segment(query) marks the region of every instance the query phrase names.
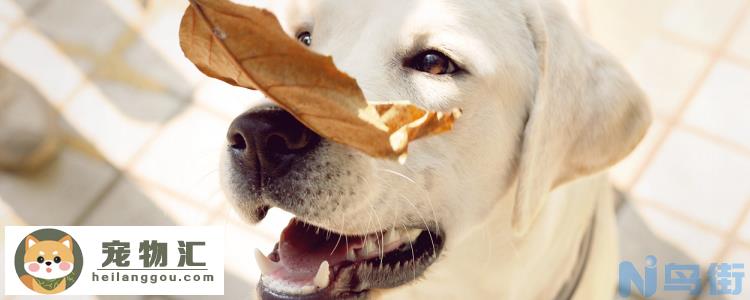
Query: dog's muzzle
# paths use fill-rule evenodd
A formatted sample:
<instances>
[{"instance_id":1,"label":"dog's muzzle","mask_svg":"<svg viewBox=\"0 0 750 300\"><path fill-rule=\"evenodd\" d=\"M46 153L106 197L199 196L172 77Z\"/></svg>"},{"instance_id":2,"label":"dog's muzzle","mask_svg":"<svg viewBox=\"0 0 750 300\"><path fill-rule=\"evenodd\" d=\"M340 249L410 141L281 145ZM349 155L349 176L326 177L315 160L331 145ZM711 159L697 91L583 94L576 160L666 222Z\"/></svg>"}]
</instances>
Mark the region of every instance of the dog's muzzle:
<instances>
[{"instance_id":1,"label":"dog's muzzle","mask_svg":"<svg viewBox=\"0 0 750 300\"><path fill-rule=\"evenodd\" d=\"M296 216L283 231L274 250L268 255L259 252L255 255L262 274L258 289L260 299L364 299L372 290L393 288L416 280L431 265L436 261L444 245L445 236L438 226L430 227L425 224L404 224L399 228L381 228L366 234L346 235L333 229L319 227L305 221L308 211ZM234 177L230 179L235 188L243 190L240 206L251 214L250 220L261 221L271 207L277 207L295 213L295 208L305 207L306 201L320 201L315 197L295 197L295 180L306 180L308 184L326 184L325 177L304 177L307 168L318 168L314 163L316 153L325 147L322 138L306 127L287 112L275 106L265 106L245 112L233 121L227 133L229 160ZM293 179L296 175L304 178Z\"/></svg>"}]
</instances>

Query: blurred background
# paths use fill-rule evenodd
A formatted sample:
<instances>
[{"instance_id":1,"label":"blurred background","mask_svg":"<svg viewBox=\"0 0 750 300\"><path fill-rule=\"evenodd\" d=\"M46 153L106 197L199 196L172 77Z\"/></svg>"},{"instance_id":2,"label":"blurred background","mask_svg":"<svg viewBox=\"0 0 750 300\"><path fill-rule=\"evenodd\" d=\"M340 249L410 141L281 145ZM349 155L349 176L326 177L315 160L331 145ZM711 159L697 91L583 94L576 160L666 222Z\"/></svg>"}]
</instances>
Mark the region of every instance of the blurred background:
<instances>
[{"instance_id":1,"label":"blurred background","mask_svg":"<svg viewBox=\"0 0 750 300\"><path fill-rule=\"evenodd\" d=\"M233 118L261 98L256 94L202 76L179 50L177 29L188 0L0 0L0 225L224 225L228 244L225 260L227 299L251 299L259 275L252 257L252 248L270 251L285 221L282 213L276 212L259 226L247 226L229 209L219 189L217 167L226 129ZM633 74L651 98L656 121L640 147L611 171L612 182L628 195L619 212L622 258L641 265L646 255L656 255L661 263L698 263L706 269L711 262L743 262L750 271L750 31L750 0L563 0L582 30L613 52ZM655 299L717 299L706 294L698 297L660 292ZM103 299L179 299L192 297L97 297ZM750 299L750 278L744 278L744 295L729 299ZM4 284L0 273L0 291Z\"/></svg>"}]
</instances>

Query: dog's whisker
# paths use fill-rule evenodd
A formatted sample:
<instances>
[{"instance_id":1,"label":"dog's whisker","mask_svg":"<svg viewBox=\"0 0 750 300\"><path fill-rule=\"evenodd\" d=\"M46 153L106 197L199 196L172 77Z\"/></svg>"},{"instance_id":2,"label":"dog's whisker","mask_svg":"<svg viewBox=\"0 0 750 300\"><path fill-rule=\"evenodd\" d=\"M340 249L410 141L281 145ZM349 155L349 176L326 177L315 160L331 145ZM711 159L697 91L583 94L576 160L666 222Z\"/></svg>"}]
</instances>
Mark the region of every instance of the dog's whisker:
<instances>
[{"instance_id":1,"label":"dog's whisker","mask_svg":"<svg viewBox=\"0 0 750 300\"><path fill-rule=\"evenodd\" d=\"M372 232L372 215L374 211L374 210L369 202L368 205L370 206L370 210L368 210L368 224L366 227L367 232ZM367 245L368 239L368 235L365 235L364 238L364 245ZM366 250L366 246L364 249Z\"/></svg>"},{"instance_id":2,"label":"dog's whisker","mask_svg":"<svg viewBox=\"0 0 750 300\"><path fill-rule=\"evenodd\" d=\"M368 205L373 214L370 215L374 215L376 219L377 225L378 223L378 228L375 232L375 238L380 240L379 246L380 250L380 256L381 264L382 266L384 254L383 242L384 244L384 235L382 231L384 228L381 223L378 215L374 207L371 202L368 202ZM378 233L380 233L379 237Z\"/></svg>"},{"instance_id":3,"label":"dog's whisker","mask_svg":"<svg viewBox=\"0 0 750 300\"><path fill-rule=\"evenodd\" d=\"M392 174L400 177L409 181L414 184L418 183L415 180L408 176L400 172L394 170L383 168L378 168L378 171L380 171Z\"/></svg>"},{"instance_id":4,"label":"dog's whisker","mask_svg":"<svg viewBox=\"0 0 750 300\"><path fill-rule=\"evenodd\" d=\"M380 262L382 266L384 256L382 247L384 236L382 230L383 226L380 222L380 218L372 204L372 201L368 201L367 204L369 208L368 214L369 218L368 217L367 224L368 232L375 232L375 237L378 238L378 232L380 232L380 245L381 249ZM376 220L378 223L379 228L373 228L377 230L372 230L372 216L375 215ZM368 182L367 178L362 177L362 181Z\"/></svg>"},{"instance_id":5,"label":"dog's whisker","mask_svg":"<svg viewBox=\"0 0 750 300\"><path fill-rule=\"evenodd\" d=\"M330 256L332 256L335 251L341 240L342 235L338 235L338 238L336 243L333 249L329 255ZM348 251L348 246L347 249Z\"/></svg>"},{"instance_id":6,"label":"dog's whisker","mask_svg":"<svg viewBox=\"0 0 750 300\"><path fill-rule=\"evenodd\" d=\"M399 194L400 197L405 200L414 209L418 216L422 221L424 225L430 239L432 246L434 252L436 249L432 234L428 224L426 220L423 215L419 212L418 208L405 196L403 194Z\"/></svg>"},{"instance_id":7,"label":"dog's whisker","mask_svg":"<svg viewBox=\"0 0 750 300\"><path fill-rule=\"evenodd\" d=\"M425 197L433 215L433 221L435 225L435 229L440 233L440 227L435 209L431 198L429 194L423 193ZM378 170L382 171L389 174L395 175L400 178L404 179L413 184L417 184L415 180L402 173L392 170L384 168L378 168ZM414 209L419 213L418 209ZM424 225L427 226L427 224Z\"/></svg>"},{"instance_id":8,"label":"dog's whisker","mask_svg":"<svg viewBox=\"0 0 750 300\"><path fill-rule=\"evenodd\" d=\"M203 183L204 179L205 180L211 175L215 173L218 173L218 168L216 168L204 174L196 180L195 184L197 185Z\"/></svg>"},{"instance_id":9,"label":"dog's whisker","mask_svg":"<svg viewBox=\"0 0 750 300\"><path fill-rule=\"evenodd\" d=\"M341 240L342 234L338 234L337 242L336 243L333 248L333 249L329 255L331 257L337 248ZM325 197L328 199L330 199L330 196ZM326 234L329 235L330 235L330 231ZM348 244L347 246L347 252L348 250ZM328 240L328 235L327 238Z\"/></svg>"},{"instance_id":10,"label":"dog's whisker","mask_svg":"<svg viewBox=\"0 0 750 300\"><path fill-rule=\"evenodd\" d=\"M417 215L422 221L424 225L430 239L431 244L433 251L436 251L436 247L435 245L433 236L426 219L412 201L403 194L398 195L407 202L414 210ZM435 219L434 221L437 227L438 226L437 217L433 208L432 212ZM392 186L386 183L385 185L389 188ZM428 202L432 208L431 201L428 201ZM435 229L439 230L439 227ZM393 174L392 172L388 174ZM402 178L404 177L399 177Z\"/></svg>"},{"instance_id":11,"label":"dog's whisker","mask_svg":"<svg viewBox=\"0 0 750 300\"><path fill-rule=\"evenodd\" d=\"M431 211L433 215L433 221L435 224L435 225L437 232L440 232L440 227L439 223L437 219L437 215L433 205L431 197L428 194L427 197L427 202L430 207Z\"/></svg>"},{"instance_id":12,"label":"dog's whisker","mask_svg":"<svg viewBox=\"0 0 750 300\"><path fill-rule=\"evenodd\" d=\"M436 229L434 229L438 232L440 232L440 225L438 221L437 215L433 204L432 199L429 193L422 193L426 199L429 206L430 206L431 212L433 216L433 221L435 224Z\"/></svg>"},{"instance_id":13,"label":"dog's whisker","mask_svg":"<svg viewBox=\"0 0 750 300\"><path fill-rule=\"evenodd\" d=\"M409 244L412 257L412 261L416 261L414 249L412 240L409 240ZM416 264L413 263L412 265L413 271L413 277L415 281L417 277ZM402 226L405 232L407 229L406 227L403 223Z\"/></svg>"}]
</instances>

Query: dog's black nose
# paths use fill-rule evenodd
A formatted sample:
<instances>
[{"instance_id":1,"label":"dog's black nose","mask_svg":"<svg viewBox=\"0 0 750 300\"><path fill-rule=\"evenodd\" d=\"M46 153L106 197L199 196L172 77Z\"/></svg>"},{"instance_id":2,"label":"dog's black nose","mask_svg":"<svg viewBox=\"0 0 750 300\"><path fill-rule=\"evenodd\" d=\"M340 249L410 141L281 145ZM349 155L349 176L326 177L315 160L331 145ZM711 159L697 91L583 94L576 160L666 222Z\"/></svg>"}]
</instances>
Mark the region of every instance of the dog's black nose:
<instances>
[{"instance_id":1,"label":"dog's black nose","mask_svg":"<svg viewBox=\"0 0 750 300\"><path fill-rule=\"evenodd\" d=\"M52 262L48 261L47 261L44 263L48 266L50 266Z\"/></svg>"},{"instance_id":2,"label":"dog's black nose","mask_svg":"<svg viewBox=\"0 0 750 300\"><path fill-rule=\"evenodd\" d=\"M297 120L290 114L275 106L265 106L245 113L236 118L231 124L227 134L228 141L236 163L240 164L244 169L252 174L256 174L263 178L279 177L287 173L290 169L292 162L315 148L320 141L320 137Z\"/></svg>"}]
</instances>

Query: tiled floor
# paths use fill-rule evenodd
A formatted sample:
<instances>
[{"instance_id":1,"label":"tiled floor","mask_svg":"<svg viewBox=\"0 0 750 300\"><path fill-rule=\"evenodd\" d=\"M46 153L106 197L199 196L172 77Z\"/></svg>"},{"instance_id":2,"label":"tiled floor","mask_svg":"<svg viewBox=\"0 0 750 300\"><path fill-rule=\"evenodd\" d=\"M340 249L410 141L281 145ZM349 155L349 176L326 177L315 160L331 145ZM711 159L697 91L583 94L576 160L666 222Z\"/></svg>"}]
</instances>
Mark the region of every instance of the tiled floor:
<instances>
[{"instance_id":1,"label":"tiled floor","mask_svg":"<svg viewBox=\"0 0 750 300\"><path fill-rule=\"evenodd\" d=\"M186 0L0 0L0 62L34 87L61 116L60 125L65 131L65 146L59 158L41 173L30 176L18 176L0 172L0 224L42 224L115 225L122 224L185 225L220 224L226 227L228 240L269 251L279 227L267 222L255 228L242 223L226 205L218 187L217 160L223 132L233 117L260 98L256 95L204 77L181 55L176 32ZM649 134L635 153L612 170L613 182L631 197L621 213L622 257L637 262L650 253L678 263L694 261L706 266L711 262L750 262L750 0L563 0L582 29L620 58L651 97L656 120ZM227 293L233 299L249 299L258 273L248 252L227 253ZM661 293L659 299L687 299L691 297ZM745 296L750 292L750 283L745 280ZM63 199L67 203L47 209Z\"/></svg>"}]
</instances>

